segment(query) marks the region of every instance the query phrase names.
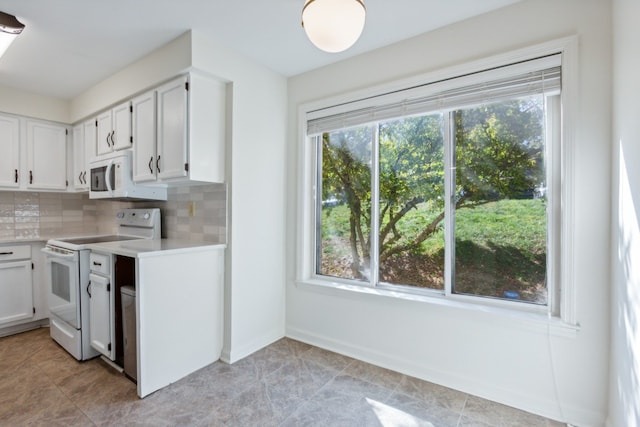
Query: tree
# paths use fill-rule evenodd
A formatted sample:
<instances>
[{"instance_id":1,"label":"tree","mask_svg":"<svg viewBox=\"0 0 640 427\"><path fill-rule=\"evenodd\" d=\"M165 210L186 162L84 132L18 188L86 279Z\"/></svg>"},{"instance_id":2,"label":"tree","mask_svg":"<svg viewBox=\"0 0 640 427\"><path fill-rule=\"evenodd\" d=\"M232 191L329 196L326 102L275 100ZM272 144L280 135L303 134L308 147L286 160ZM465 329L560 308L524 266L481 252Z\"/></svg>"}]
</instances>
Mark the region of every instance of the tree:
<instances>
[{"instance_id":1,"label":"tree","mask_svg":"<svg viewBox=\"0 0 640 427\"><path fill-rule=\"evenodd\" d=\"M379 258L381 263L400 253L418 250L423 242L437 232L444 218L444 122L442 114L438 113L378 123L377 129L368 126L344 131L323 134L322 143L322 192L323 200L333 197L345 203L349 209L349 236L352 274L356 277L365 277L364 267L369 263L371 203L371 149L376 129L379 136L380 244ZM535 97L454 111L453 115L455 142L455 161L456 173L455 192L456 208L465 208L492 200L527 196L537 186L544 182L542 115L541 97ZM410 211L423 203L430 203L438 213L424 220L421 228L408 235L402 235L397 226Z\"/></svg>"}]
</instances>

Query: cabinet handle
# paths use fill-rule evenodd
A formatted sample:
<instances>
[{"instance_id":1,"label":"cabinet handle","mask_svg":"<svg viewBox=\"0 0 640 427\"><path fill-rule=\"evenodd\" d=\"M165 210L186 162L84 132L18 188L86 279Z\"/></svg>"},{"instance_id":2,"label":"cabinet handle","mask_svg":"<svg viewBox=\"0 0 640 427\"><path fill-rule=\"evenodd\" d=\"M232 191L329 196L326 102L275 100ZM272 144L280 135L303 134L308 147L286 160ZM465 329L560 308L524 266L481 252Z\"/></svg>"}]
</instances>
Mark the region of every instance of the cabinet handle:
<instances>
[{"instance_id":1,"label":"cabinet handle","mask_svg":"<svg viewBox=\"0 0 640 427\"><path fill-rule=\"evenodd\" d=\"M14 177L15 183L18 183L18 171L16 168L14 171Z\"/></svg>"},{"instance_id":2,"label":"cabinet handle","mask_svg":"<svg viewBox=\"0 0 640 427\"><path fill-rule=\"evenodd\" d=\"M88 286L87 284L86 290L90 298L92 297L90 289L91 285L91 281L89 281Z\"/></svg>"},{"instance_id":3,"label":"cabinet handle","mask_svg":"<svg viewBox=\"0 0 640 427\"><path fill-rule=\"evenodd\" d=\"M158 173L160 173L161 172L159 164L160 164L160 161L161 157L159 154L156 162L156 168Z\"/></svg>"},{"instance_id":4,"label":"cabinet handle","mask_svg":"<svg viewBox=\"0 0 640 427\"><path fill-rule=\"evenodd\" d=\"M86 178L86 172L85 170L82 174L82 180L85 185L87 183Z\"/></svg>"},{"instance_id":5,"label":"cabinet handle","mask_svg":"<svg viewBox=\"0 0 640 427\"><path fill-rule=\"evenodd\" d=\"M111 144L110 139L113 131L111 132L109 132L106 137L106 142L109 147L111 147Z\"/></svg>"},{"instance_id":6,"label":"cabinet handle","mask_svg":"<svg viewBox=\"0 0 640 427\"><path fill-rule=\"evenodd\" d=\"M78 180L79 179L80 184L81 184L83 183L82 178L82 172L80 172L79 176Z\"/></svg>"},{"instance_id":7,"label":"cabinet handle","mask_svg":"<svg viewBox=\"0 0 640 427\"><path fill-rule=\"evenodd\" d=\"M114 147L115 145L114 137L115 135L115 131L114 129L111 133L110 140L111 138L111 146Z\"/></svg>"},{"instance_id":8,"label":"cabinet handle","mask_svg":"<svg viewBox=\"0 0 640 427\"><path fill-rule=\"evenodd\" d=\"M0 255L12 255L15 253L11 251L12 252L0 252Z\"/></svg>"},{"instance_id":9,"label":"cabinet handle","mask_svg":"<svg viewBox=\"0 0 640 427\"><path fill-rule=\"evenodd\" d=\"M29 172L29 183L32 184L33 184L33 174L31 169Z\"/></svg>"},{"instance_id":10,"label":"cabinet handle","mask_svg":"<svg viewBox=\"0 0 640 427\"><path fill-rule=\"evenodd\" d=\"M150 173L153 173L152 163L153 161L153 156L151 156L150 159L148 166L150 170Z\"/></svg>"},{"instance_id":11,"label":"cabinet handle","mask_svg":"<svg viewBox=\"0 0 640 427\"><path fill-rule=\"evenodd\" d=\"M94 261L93 264L95 266L102 266L102 263Z\"/></svg>"}]
</instances>

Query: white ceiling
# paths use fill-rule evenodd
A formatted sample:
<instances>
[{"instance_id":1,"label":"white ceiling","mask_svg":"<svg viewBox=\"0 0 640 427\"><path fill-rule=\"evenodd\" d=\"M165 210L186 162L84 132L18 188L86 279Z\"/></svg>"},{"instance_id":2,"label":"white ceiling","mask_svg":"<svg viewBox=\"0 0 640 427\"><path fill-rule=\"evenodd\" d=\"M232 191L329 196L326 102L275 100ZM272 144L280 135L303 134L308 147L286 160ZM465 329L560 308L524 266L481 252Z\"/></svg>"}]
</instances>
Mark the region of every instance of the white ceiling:
<instances>
[{"instance_id":1,"label":"white ceiling","mask_svg":"<svg viewBox=\"0 0 640 427\"><path fill-rule=\"evenodd\" d=\"M308 41L300 24L303 0L19 0L0 0L0 11L14 15L27 26L23 32L0 60L0 85L12 87L65 99L72 98L119 70L190 29L198 30L218 39L231 48L286 76L294 75L411 37L440 27L514 3L520 0L365 0L367 19L361 39L350 49L340 54L328 54L317 49Z\"/></svg>"}]
</instances>

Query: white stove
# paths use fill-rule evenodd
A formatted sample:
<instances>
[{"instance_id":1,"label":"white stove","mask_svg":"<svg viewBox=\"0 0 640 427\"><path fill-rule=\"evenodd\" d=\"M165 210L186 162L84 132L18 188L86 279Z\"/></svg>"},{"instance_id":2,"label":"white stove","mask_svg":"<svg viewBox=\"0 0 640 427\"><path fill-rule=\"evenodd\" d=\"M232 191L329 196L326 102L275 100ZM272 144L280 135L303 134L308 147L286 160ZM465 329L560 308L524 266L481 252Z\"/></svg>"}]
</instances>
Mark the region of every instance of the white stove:
<instances>
[{"instance_id":1,"label":"white stove","mask_svg":"<svg viewBox=\"0 0 640 427\"><path fill-rule=\"evenodd\" d=\"M119 232L114 235L98 235L50 239L42 250L47 256L47 262L51 279L49 293L50 329L51 337L78 360L87 360L100 354L90 346L89 327L89 252L87 245L98 243L138 239L161 239L160 211L157 207L150 209L124 209L117 212L115 219Z\"/></svg>"}]
</instances>

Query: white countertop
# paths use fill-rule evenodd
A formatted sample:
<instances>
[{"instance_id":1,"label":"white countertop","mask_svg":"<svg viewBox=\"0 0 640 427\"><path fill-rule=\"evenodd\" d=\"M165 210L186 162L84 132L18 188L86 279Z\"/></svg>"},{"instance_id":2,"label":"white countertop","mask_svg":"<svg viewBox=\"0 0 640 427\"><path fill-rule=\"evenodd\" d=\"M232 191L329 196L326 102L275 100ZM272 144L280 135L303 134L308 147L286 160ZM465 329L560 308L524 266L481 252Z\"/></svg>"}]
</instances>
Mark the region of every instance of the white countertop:
<instances>
[{"instance_id":1,"label":"white countertop","mask_svg":"<svg viewBox=\"0 0 640 427\"><path fill-rule=\"evenodd\" d=\"M194 242L178 239L141 239L137 240L131 240L90 244L86 247L93 251L127 256L137 258L194 252L226 248L226 244L221 244L201 242Z\"/></svg>"}]
</instances>

